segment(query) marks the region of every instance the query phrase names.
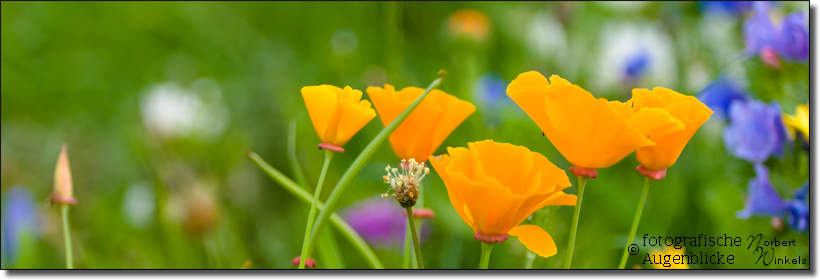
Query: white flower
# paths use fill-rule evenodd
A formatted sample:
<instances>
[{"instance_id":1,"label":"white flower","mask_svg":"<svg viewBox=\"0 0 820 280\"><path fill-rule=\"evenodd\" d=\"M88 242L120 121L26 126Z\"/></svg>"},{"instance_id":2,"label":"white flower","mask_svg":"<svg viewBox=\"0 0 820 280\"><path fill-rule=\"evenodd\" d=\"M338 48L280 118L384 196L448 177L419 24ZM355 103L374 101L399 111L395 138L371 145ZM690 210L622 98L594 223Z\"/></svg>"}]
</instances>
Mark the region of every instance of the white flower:
<instances>
[{"instance_id":1,"label":"white flower","mask_svg":"<svg viewBox=\"0 0 820 280\"><path fill-rule=\"evenodd\" d=\"M141 98L141 111L143 120L147 129L161 138L168 139L193 137L208 141L212 140L221 135L228 123L229 115L226 107L220 103L221 95L218 85L211 79L201 79L194 82L190 90L173 83L167 83L154 86Z\"/></svg>"}]
</instances>

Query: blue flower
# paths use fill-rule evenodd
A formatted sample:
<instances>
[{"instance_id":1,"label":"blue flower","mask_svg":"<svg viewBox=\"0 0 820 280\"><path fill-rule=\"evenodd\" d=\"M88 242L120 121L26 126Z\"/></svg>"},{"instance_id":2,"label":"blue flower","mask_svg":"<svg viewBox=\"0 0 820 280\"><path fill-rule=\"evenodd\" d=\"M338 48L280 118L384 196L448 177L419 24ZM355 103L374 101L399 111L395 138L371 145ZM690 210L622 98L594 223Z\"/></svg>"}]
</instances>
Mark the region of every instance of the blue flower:
<instances>
[{"instance_id":1,"label":"blue flower","mask_svg":"<svg viewBox=\"0 0 820 280\"><path fill-rule=\"evenodd\" d=\"M784 18L782 24L782 29L780 34L779 47L778 51L784 59L794 61L807 61L809 54L809 37L806 25L806 16L801 12L793 12Z\"/></svg>"},{"instance_id":2,"label":"blue flower","mask_svg":"<svg viewBox=\"0 0 820 280\"><path fill-rule=\"evenodd\" d=\"M759 163L768 159L770 155L782 156L784 151L783 146L788 139L782 117L781 110L778 103L774 101L769 105L761 101L752 100L750 101L733 101L729 108L729 116L731 123L724 131L724 142L728 150L736 157L755 163Z\"/></svg>"},{"instance_id":3,"label":"blue flower","mask_svg":"<svg viewBox=\"0 0 820 280\"><path fill-rule=\"evenodd\" d=\"M39 234L37 227L38 210L34 200L33 195L29 189L18 186L14 186L3 196L5 199L3 203L2 221L3 227L3 236L2 243L5 256L9 258L8 262L13 266L18 256L18 251L22 235L29 234L36 238Z\"/></svg>"},{"instance_id":4,"label":"blue flower","mask_svg":"<svg viewBox=\"0 0 820 280\"><path fill-rule=\"evenodd\" d=\"M699 1L697 6L700 11L707 13L726 13L735 16L740 16L745 12L751 9L754 1Z\"/></svg>"},{"instance_id":5,"label":"blue flower","mask_svg":"<svg viewBox=\"0 0 820 280\"><path fill-rule=\"evenodd\" d=\"M648 70L650 62L650 58L648 54L645 50L641 49L640 51L632 55L626 62L625 67L625 71L627 80L633 81L637 80Z\"/></svg>"},{"instance_id":6,"label":"blue flower","mask_svg":"<svg viewBox=\"0 0 820 280\"><path fill-rule=\"evenodd\" d=\"M787 200L785 210L786 214L788 223L790 228L799 232L805 232L809 225L809 207L807 201L795 200Z\"/></svg>"},{"instance_id":7,"label":"blue flower","mask_svg":"<svg viewBox=\"0 0 820 280\"><path fill-rule=\"evenodd\" d=\"M768 216L778 217L781 216L786 205L781 197L773 187L769 179L769 171L763 164L755 164L756 177L751 179L748 184L748 192L744 210L736 211L736 217L742 219L747 219L752 216L759 216L763 217Z\"/></svg>"},{"instance_id":8,"label":"blue flower","mask_svg":"<svg viewBox=\"0 0 820 280\"><path fill-rule=\"evenodd\" d=\"M744 22L743 27L744 39L746 46L746 51L751 54L759 54L766 46L777 50L778 40L780 35L779 31L768 14L768 4L763 2L754 2L754 13L749 19Z\"/></svg>"},{"instance_id":9,"label":"blue flower","mask_svg":"<svg viewBox=\"0 0 820 280\"><path fill-rule=\"evenodd\" d=\"M729 106L732 101L739 100L745 101L750 99L744 90L736 83L725 75L720 75L715 80L702 90L698 98L702 102L719 115L725 118L728 114Z\"/></svg>"},{"instance_id":10,"label":"blue flower","mask_svg":"<svg viewBox=\"0 0 820 280\"><path fill-rule=\"evenodd\" d=\"M503 102L508 100L506 93L507 84L499 74L493 72L482 75L476 84L476 87L474 91L474 99L481 104L488 107L494 107L501 104Z\"/></svg>"},{"instance_id":11,"label":"blue flower","mask_svg":"<svg viewBox=\"0 0 820 280\"><path fill-rule=\"evenodd\" d=\"M809 186L809 181L807 180L803 185L794 192L794 196L796 200L805 201L803 202L808 202Z\"/></svg>"}]
</instances>

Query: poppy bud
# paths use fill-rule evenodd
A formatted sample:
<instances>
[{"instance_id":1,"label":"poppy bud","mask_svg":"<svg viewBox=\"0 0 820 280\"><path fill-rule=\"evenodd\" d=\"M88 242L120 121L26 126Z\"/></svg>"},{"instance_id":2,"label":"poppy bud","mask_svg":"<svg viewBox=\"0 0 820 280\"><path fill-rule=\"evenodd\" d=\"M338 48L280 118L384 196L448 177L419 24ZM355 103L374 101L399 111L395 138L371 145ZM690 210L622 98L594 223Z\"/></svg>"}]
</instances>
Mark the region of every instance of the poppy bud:
<instances>
[{"instance_id":1,"label":"poppy bud","mask_svg":"<svg viewBox=\"0 0 820 280\"><path fill-rule=\"evenodd\" d=\"M76 198L73 197L73 192L72 179L67 152L67 145L63 143L62 147L55 170L54 181L54 189L51 198L52 203L67 204L76 204Z\"/></svg>"}]
</instances>

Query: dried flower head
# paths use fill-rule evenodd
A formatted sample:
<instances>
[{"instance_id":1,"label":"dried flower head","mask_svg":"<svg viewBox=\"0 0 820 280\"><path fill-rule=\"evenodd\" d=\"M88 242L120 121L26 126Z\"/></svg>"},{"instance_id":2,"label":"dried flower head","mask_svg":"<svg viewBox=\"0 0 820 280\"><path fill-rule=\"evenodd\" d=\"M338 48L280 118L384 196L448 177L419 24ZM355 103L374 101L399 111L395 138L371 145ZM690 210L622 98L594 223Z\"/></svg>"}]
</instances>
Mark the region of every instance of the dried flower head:
<instances>
[{"instance_id":1,"label":"dried flower head","mask_svg":"<svg viewBox=\"0 0 820 280\"><path fill-rule=\"evenodd\" d=\"M418 198L418 188L421 181L430 171L426 166L424 162L418 163L412 157L409 161L402 159L400 163L400 168L392 168L388 165L385 169L388 175L382 176L384 180L390 187L385 194L382 194L382 198L387 198L391 196L389 193L393 191L392 197L398 201L402 207L410 207L414 206Z\"/></svg>"}]
</instances>

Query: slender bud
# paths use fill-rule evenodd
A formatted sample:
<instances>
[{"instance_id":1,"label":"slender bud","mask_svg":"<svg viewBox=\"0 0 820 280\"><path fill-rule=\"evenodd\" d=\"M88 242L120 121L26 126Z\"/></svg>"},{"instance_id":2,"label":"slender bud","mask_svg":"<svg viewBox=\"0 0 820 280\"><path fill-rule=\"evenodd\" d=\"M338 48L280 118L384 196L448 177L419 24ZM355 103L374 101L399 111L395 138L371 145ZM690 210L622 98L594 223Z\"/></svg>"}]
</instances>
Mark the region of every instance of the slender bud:
<instances>
[{"instance_id":1,"label":"slender bud","mask_svg":"<svg viewBox=\"0 0 820 280\"><path fill-rule=\"evenodd\" d=\"M55 170L54 181L54 190L51 197L52 203L65 204L76 204L76 198L73 197L73 192L72 179L67 152L67 145L63 143L62 147Z\"/></svg>"}]
</instances>

